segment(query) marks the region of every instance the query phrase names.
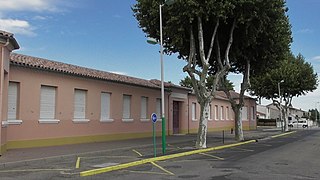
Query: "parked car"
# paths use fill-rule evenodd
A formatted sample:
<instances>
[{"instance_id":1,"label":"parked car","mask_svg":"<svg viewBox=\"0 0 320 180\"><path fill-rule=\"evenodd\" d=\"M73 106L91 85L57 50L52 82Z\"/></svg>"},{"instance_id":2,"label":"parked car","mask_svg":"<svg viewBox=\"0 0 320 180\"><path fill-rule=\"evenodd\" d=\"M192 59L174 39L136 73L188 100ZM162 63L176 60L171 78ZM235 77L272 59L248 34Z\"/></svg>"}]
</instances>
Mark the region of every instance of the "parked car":
<instances>
[{"instance_id":1,"label":"parked car","mask_svg":"<svg viewBox=\"0 0 320 180\"><path fill-rule=\"evenodd\" d=\"M292 127L300 128L299 127L305 128L308 127L308 122L305 120L300 120L298 121L294 121L288 124L290 125L287 126Z\"/></svg>"}]
</instances>

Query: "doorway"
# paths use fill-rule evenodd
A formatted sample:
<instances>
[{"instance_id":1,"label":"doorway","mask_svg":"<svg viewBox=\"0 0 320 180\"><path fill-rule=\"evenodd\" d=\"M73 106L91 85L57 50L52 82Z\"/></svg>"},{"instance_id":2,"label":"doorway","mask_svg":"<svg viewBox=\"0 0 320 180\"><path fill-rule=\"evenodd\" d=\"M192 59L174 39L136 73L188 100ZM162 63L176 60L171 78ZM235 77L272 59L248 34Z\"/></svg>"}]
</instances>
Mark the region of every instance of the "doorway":
<instances>
[{"instance_id":1,"label":"doorway","mask_svg":"<svg viewBox=\"0 0 320 180\"><path fill-rule=\"evenodd\" d=\"M173 101L173 134L179 134L179 124L180 126L179 117L179 102L177 101Z\"/></svg>"}]
</instances>

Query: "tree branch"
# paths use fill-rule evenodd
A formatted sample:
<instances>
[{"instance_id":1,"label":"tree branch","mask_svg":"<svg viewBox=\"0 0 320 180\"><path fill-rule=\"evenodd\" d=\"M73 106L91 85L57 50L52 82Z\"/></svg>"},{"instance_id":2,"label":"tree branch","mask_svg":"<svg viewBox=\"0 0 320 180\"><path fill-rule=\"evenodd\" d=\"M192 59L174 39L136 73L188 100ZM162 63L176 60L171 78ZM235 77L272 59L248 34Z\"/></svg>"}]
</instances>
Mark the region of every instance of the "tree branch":
<instances>
[{"instance_id":1,"label":"tree branch","mask_svg":"<svg viewBox=\"0 0 320 180\"><path fill-rule=\"evenodd\" d=\"M217 30L219 26L219 18L218 18L215 26L214 31L212 36L209 50L206 58L208 63L209 61L209 60L211 56L212 50L214 45L215 39L217 32Z\"/></svg>"},{"instance_id":2,"label":"tree branch","mask_svg":"<svg viewBox=\"0 0 320 180\"><path fill-rule=\"evenodd\" d=\"M233 40L233 33L235 28L236 22L236 18L235 18L232 25L230 32L229 40L225 53L225 65L230 67L229 57L229 53Z\"/></svg>"}]
</instances>

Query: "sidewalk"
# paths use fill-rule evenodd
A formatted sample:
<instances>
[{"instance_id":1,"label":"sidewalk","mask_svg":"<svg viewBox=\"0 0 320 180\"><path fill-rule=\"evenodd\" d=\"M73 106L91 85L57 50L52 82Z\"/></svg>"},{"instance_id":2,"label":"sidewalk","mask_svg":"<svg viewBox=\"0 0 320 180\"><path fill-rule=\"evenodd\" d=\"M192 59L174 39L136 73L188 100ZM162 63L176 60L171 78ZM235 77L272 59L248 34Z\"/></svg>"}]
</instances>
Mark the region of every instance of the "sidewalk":
<instances>
[{"instance_id":1,"label":"sidewalk","mask_svg":"<svg viewBox=\"0 0 320 180\"><path fill-rule=\"evenodd\" d=\"M140 148L148 148L152 149L153 146L152 137L148 138L134 139L129 140L115 141L96 143L79 144L49 147L36 148L16 149L7 151L4 155L0 157L0 166L4 166L6 164L10 164L15 162L34 161L44 159L67 157L100 152L106 152L110 153L118 151L124 151L129 149ZM213 132L208 134L207 139L207 146L210 147L218 146L223 144L228 144L235 143L234 136L230 131L222 131L218 132ZM167 136L167 142L168 146L175 145L186 149L194 147L196 138L196 134L191 134L187 135L179 135ZM262 128L256 129L258 130L244 131L245 140L260 139L272 136L281 133L281 130L266 131ZM157 137L157 146L161 149L161 137Z\"/></svg>"}]
</instances>

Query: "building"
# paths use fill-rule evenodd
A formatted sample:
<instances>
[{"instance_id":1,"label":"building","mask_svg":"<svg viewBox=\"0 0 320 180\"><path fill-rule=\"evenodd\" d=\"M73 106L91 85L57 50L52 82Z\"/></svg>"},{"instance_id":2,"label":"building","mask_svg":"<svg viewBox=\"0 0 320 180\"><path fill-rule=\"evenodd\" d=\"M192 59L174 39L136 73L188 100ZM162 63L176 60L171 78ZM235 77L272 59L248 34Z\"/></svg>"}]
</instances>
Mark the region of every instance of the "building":
<instances>
[{"instance_id":1,"label":"building","mask_svg":"<svg viewBox=\"0 0 320 180\"><path fill-rule=\"evenodd\" d=\"M159 80L146 80L87 68L10 52L20 47L11 33L0 31L1 63L0 92L1 126L0 135L1 152L10 149L82 143L148 137L152 137L152 123L150 119L151 113L157 113L160 118L161 105ZM165 107L167 135L177 134L196 133L200 115L200 107L190 89L165 82ZM209 131L228 130L234 127L234 115L228 99L219 91L210 106L208 127ZM255 112L256 100L246 97L242 113L244 129L256 129ZM157 134L161 134L161 123L156 123Z\"/></svg>"}]
</instances>

